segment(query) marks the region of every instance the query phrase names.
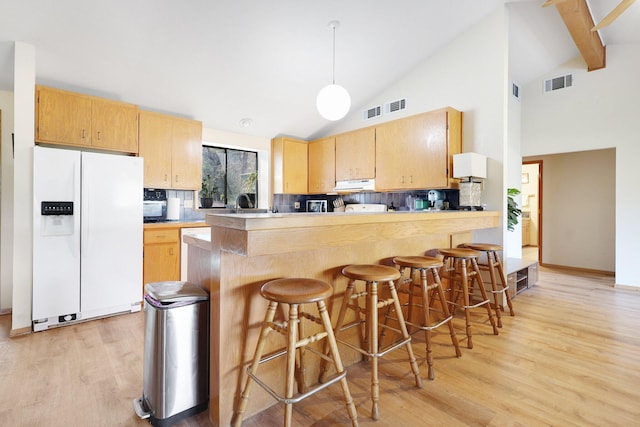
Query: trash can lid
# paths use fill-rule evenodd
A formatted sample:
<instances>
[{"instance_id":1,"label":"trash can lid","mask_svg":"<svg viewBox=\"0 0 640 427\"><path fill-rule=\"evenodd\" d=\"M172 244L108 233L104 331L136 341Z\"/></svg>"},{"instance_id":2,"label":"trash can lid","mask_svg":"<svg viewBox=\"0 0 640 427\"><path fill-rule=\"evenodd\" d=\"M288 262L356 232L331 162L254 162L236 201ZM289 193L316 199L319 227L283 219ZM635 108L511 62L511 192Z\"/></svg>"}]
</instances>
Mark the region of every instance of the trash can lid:
<instances>
[{"instance_id":1,"label":"trash can lid","mask_svg":"<svg viewBox=\"0 0 640 427\"><path fill-rule=\"evenodd\" d=\"M193 302L207 300L208 298L208 294L205 290L194 284L182 281L166 281L164 282L153 282L145 285L145 293L157 301L163 304L166 304L178 302Z\"/></svg>"}]
</instances>

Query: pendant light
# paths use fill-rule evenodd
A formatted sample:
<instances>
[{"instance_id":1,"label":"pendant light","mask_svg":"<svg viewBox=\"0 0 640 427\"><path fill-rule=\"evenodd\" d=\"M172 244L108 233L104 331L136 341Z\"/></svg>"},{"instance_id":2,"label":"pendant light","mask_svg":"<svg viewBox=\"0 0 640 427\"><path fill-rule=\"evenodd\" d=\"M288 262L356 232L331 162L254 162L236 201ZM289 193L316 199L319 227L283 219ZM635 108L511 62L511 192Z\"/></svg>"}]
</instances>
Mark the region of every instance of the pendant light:
<instances>
[{"instance_id":1,"label":"pendant light","mask_svg":"<svg viewBox=\"0 0 640 427\"><path fill-rule=\"evenodd\" d=\"M339 21L332 21L327 25L333 32L333 79L332 84L328 85L321 89L317 96L316 105L319 112L324 118L331 121L335 121L343 118L349 111L351 102L349 94L345 88L339 85L335 84L335 31L340 25Z\"/></svg>"}]
</instances>

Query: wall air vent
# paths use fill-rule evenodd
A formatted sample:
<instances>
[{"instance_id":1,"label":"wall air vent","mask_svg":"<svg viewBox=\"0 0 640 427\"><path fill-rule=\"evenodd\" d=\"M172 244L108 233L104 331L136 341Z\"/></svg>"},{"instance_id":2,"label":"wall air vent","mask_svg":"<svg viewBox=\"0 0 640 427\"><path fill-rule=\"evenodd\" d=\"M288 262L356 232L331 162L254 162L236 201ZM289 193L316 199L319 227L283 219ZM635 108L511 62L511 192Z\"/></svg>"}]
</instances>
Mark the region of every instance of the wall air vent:
<instances>
[{"instance_id":1,"label":"wall air vent","mask_svg":"<svg viewBox=\"0 0 640 427\"><path fill-rule=\"evenodd\" d=\"M512 95L518 100L520 100L520 90L519 86L515 83L512 82Z\"/></svg>"},{"instance_id":2,"label":"wall air vent","mask_svg":"<svg viewBox=\"0 0 640 427\"><path fill-rule=\"evenodd\" d=\"M572 74L556 77L544 81L544 93L550 92L572 86Z\"/></svg>"},{"instance_id":3,"label":"wall air vent","mask_svg":"<svg viewBox=\"0 0 640 427\"><path fill-rule=\"evenodd\" d=\"M369 120L382 115L382 108L381 106L377 106L368 109L363 112L363 120Z\"/></svg>"},{"instance_id":4,"label":"wall air vent","mask_svg":"<svg viewBox=\"0 0 640 427\"><path fill-rule=\"evenodd\" d=\"M406 99L399 99L401 100L394 101L384 104L384 113L387 114L392 113L406 109Z\"/></svg>"}]
</instances>

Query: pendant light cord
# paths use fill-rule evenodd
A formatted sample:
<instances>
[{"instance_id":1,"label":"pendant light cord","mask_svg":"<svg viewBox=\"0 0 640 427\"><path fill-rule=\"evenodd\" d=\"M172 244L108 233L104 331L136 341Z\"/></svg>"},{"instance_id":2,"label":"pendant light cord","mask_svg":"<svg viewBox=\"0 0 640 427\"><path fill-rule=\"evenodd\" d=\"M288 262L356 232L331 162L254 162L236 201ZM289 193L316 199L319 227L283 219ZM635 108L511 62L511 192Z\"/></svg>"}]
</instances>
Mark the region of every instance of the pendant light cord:
<instances>
[{"instance_id":1,"label":"pendant light cord","mask_svg":"<svg viewBox=\"0 0 640 427\"><path fill-rule=\"evenodd\" d=\"M335 84L335 60L336 44L335 40L336 40L335 34L336 30L336 24L332 25L333 33L333 74L332 72L333 76L332 84L336 85Z\"/></svg>"}]
</instances>

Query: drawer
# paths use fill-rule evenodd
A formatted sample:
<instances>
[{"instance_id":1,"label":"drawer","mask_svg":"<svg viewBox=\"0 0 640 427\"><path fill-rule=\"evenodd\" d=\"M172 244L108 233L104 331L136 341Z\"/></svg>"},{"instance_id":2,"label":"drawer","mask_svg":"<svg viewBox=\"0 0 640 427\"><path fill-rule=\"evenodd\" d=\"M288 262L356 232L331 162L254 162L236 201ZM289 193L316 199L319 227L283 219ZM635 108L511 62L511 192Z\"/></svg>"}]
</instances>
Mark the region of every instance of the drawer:
<instances>
[{"instance_id":1,"label":"drawer","mask_svg":"<svg viewBox=\"0 0 640 427\"><path fill-rule=\"evenodd\" d=\"M152 229L148 230L144 230L144 244L163 243L179 243L180 240L179 235L179 229Z\"/></svg>"}]
</instances>

